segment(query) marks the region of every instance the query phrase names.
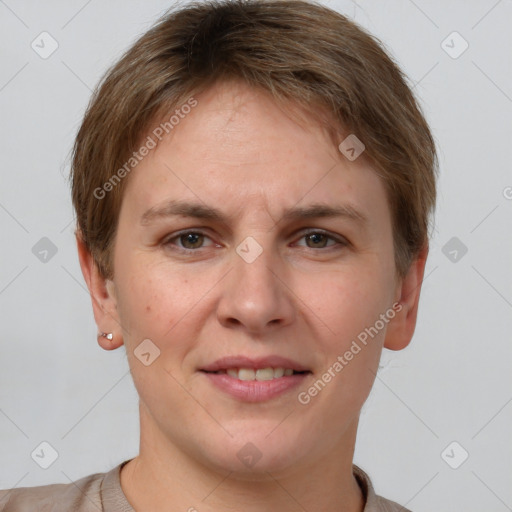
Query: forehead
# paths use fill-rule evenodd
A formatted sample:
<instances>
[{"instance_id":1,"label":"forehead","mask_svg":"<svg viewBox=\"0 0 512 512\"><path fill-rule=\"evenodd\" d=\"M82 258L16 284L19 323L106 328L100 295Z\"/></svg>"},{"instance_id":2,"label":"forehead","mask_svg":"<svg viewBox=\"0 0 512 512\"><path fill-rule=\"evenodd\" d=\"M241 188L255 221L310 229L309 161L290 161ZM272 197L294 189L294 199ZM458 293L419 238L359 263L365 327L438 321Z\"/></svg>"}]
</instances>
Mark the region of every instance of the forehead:
<instances>
[{"instance_id":1,"label":"forehead","mask_svg":"<svg viewBox=\"0 0 512 512\"><path fill-rule=\"evenodd\" d=\"M185 199L210 205L225 211L227 215L243 215L247 209L265 209L272 215L299 204L319 203L344 204L348 202L361 212L387 218L388 213L384 187L380 179L362 157L351 163L341 155L324 129L314 120L298 123L296 117L277 105L269 95L241 83L221 83L196 96L197 106L146 156L132 173L125 194L125 201L129 202L133 211L141 215L149 208L171 199Z\"/></svg>"}]
</instances>

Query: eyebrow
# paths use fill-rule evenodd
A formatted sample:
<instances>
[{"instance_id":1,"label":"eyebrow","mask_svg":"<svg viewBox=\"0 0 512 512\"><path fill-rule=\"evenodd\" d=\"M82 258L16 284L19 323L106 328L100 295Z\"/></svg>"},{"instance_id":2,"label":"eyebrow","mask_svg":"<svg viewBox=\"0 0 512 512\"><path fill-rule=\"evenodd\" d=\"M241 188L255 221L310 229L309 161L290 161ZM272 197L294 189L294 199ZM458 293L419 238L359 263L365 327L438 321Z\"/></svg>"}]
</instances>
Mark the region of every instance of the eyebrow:
<instances>
[{"instance_id":1,"label":"eyebrow","mask_svg":"<svg viewBox=\"0 0 512 512\"><path fill-rule=\"evenodd\" d=\"M161 205L157 205L147 210L141 217L140 222L143 226L147 225L156 220L177 216L182 216L200 219L217 221L226 224L229 218L216 208L199 203L175 200L170 200ZM305 207L293 207L284 211L279 222L283 220L288 221L295 221L316 218L331 218L342 217L356 222L362 225L368 222L368 217L354 206L349 204L332 206L324 203L315 203Z\"/></svg>"}]
</instances>

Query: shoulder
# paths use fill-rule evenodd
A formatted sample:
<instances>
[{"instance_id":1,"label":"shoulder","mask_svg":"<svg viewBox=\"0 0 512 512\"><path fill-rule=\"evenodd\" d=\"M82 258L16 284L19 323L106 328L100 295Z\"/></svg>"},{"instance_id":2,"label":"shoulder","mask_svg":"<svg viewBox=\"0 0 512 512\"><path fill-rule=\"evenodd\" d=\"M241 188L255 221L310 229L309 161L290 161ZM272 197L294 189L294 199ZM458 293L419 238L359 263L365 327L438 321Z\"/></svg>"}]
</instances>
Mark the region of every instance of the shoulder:
<instances>
[{"instance_id":1,"label":"shoulder","mask_svg":"<svg viewBox=\"0 0 512 512\"><path fill-rule=\"evenodd\" d=\"M363 512L411 512L411 511L395 502L377 495L376 494L369 476L360 468L353 464L353 473L357 480L366 499L366 504Z\"/></svg>"},{"instance_id":2,"label":"shoulder","mask_svg":"<svg viewBox=\"0 0 512 512\"><path fill-rule=\"evenodd\" d=\"M100 492L105 473L95 473L68 484L57 484L0 490L0 512L66 512L72 510L78 512L97 512L103 510L102 508Z\"/></svg>"}]
</instances>

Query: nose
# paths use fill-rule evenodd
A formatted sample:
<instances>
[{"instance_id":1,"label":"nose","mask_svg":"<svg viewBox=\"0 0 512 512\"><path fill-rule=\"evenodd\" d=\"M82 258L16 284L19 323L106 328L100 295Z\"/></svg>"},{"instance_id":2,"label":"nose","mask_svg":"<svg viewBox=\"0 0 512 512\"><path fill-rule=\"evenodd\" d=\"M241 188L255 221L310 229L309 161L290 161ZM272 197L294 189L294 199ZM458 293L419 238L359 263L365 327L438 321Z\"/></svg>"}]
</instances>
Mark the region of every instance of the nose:
<instances>
[{"instance_id":1,"label":"nose","mask_svg":"<svg viewBox=\"0 0 512 512\"><path fill-rule=\"evenodd\" d=\"M223 282L222 296L218 304L217 314L220 323L225 327L242 329L252 334L262 334L267 331L280 328L293 322L296 314L296 308L293 293L289 286L289 271L280 259L278 255L269 248L264 248L260 245L262 252L253 260L242 252L233 254L233 267ZM256 250L253 245L248 252Z\"/></svg>"}]
</instances>

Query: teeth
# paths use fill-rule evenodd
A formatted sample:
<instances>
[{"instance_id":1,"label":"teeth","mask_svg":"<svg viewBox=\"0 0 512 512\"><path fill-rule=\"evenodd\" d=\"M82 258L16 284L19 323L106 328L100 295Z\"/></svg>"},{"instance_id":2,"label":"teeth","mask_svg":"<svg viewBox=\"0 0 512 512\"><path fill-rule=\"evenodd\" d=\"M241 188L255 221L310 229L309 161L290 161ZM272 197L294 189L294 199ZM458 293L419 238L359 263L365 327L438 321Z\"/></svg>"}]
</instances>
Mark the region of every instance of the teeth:
<instances>
[{"instance_id":1,"label":"teeth","mask_svg":"<svg viewBox=\"0 0 512 512\"><path fill-rule=\"evenodd\" d=\"M244 369L242 368L238 370L238 378L241 380L245 381L254 380L256 375L254 369Z\"/></svg>"},{"instance_id":2,"label":"teeth","mask_svg":"<svg viewBox=\"0 0 512 512\"><path fill-rule=\"evenodd\" d=\"M225 371L231 377L244 381L249 381L253 380L262 381L266 381L285 376L289 376L293 375L293 370L280 367L274 368L269 367L257 370L246 368L230 368Z\"/></svg>"},{"instance_id":3,"label":"teeth","mask_svg":"<svg viewBox=\"0 0 512 512\"><path fill-rule=\"evenodd\" d=\"M274 377L274 370L271 368L267 368L263 369L258 369L256 372L256 380L259 381L265 381L272 380Z\"/></svg>"},{"instance_id":4,"label":"teeth","mask_svg":"<svg viewBox=\"0 0 512 512\"><path fill-rule=\"evenodd\" d=\"M274 378L279 378L283 376L285 372L285 369L283 368L276 368L272 371L274 371ZM293 374L293 369L292 372Z\"/></svg>"}]
</instances>

